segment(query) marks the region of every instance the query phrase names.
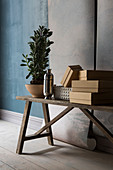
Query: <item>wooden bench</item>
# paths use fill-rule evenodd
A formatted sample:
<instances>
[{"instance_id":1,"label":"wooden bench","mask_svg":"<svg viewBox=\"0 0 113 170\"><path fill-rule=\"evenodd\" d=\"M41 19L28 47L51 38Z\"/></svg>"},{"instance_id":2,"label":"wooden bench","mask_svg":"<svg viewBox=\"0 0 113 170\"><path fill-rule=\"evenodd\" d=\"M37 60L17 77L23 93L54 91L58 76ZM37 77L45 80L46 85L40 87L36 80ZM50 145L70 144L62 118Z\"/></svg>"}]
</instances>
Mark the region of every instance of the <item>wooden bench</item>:
<instances>
[{"instance_id":1,"label":"wooden bench","mask_svg":"<svg viewBox=\"0 0 113 170\"><path fill-rule=\"evenodd\" d=\"M105 127L102 122L98 120L90 110L98 110L102 111L113 112L113 106L93 106L81 104L71 103L69 101L57 100L53 100L38 98L34 98L30 96L17 96L16 99L18 100L22 100L26 101L25 106L23 117L18 141L16 153L21 154L23 149L23 146L25 141L34 139L44 137L48 137L48 143L51 145L53 145L53 138L52 133L51 126L65 115L74 108L79 108L91 121L92 122L102 131L109 140L113 143L113 134ZM45 126L44 126L38 131L35 134L26 136L27 125L28 123L32 102L42 103L43 110L45 122ZM49 110L48 108L48 104L64 106L67 106L65 110L64 110L60 113L53 119L50 122ZM41 132L45 132L44 131L46 130L45 134Z\"/></svg>"}]
</instances>

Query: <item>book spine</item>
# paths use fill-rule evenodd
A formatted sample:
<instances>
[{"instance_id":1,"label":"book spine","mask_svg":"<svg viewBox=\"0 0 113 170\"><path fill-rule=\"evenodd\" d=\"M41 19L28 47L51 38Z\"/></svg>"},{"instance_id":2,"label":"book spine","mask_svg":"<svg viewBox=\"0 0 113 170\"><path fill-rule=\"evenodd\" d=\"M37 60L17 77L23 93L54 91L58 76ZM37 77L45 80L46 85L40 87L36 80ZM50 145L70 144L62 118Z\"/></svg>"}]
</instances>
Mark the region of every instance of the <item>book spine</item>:
<instances>
[{"instance_id":1,"label":"book spine","mask_svg":"<svg viewBox=\"0 0 113 170\"><path fill-rule=\"evenodd\" d=\"M66 80L64 83L64 87L70 87L71 85L71 77L73 73L73 69L72 71L71 69Z\"/></svg>"},{"instance_id":2,"label":"book spine","mask_svg":"<svg viewBox=\"0 0 113 170\"><path fill-rule=\"evenodd\" d=\"M86 100L79 100L71 98L70 97L70 102L73 103L83 104L92 105L92 101Z\"/></svg>"},{"instance_id":3,"label":"book spine","mask_svg":"<svg viewBox=\"0 0 113 170\"><path fill-rule=\"evenodd\" d=\"M105 89L97 88L72 88L72 91L75 92L84 92L97 93L108 92L112 92L113 94L113 89L109 88L103 88Z\"/></svg>"},{"instance_id":4,"label":"book spine","mask_svg":"<svg viewBox=\"0 0 113 170\"><path fill-rule=\"evenodd\" d=\"M100 93L96 93L82 92L72 92L74 91L70 92L70 98L78 99L89 100L95 100L93 101L98 100L113 100L113 92Z\"/></svg>"},{"instance_id":5,"label":"book spine","mask_svg":"<svg viewBox=\"0 0 113 170\"><path fill-rule=\"evenodd\" d=\"M112 104L113 102L113 100L95 100L97 101L89 100L79 100L71 98L70 97L70 102L73 103L85 104L90 105L99 105L108 104Z\"/></svg>"},{"instance_id":6,"label":"book spine","mask_svg":"<svg viewBox=\"0 0 113 170\"><path fill-rule=\"evenodd\" d=\"M92 81L90 80L86 81L82 81L78 80L77 82L77 80L73 80L72 83L72 87L77 88L98 88L99 86L99 81L98 80Z\"/></svg>"},{"instance_id":7,"label":"book spine","mask_svg":"<svg viewBox=\"0 0 113 170\"><path fill-rule=\"evenodd\" d=\"M64 84L68 76L70 71L71 71L71 68L68 66L61 81L61 83L64 87Z\"/></svg>"},{"instance_id":8,"label":"book spine","mask_svg":"<svg viewBox=\"0 0 113 170\"><path fill-rule=\"evenodd\" d=\"M100 90L97 88L72 88L72 92L89 92L94 93L103 92L105 90Z\"/></svg>"},{"instance_id":9,"label":"book spine","mask_svg":"<svg viewBox=\"0 0 113 170\"><path fill-rule=\"evenodd\" d=\"M79 77L87 77L87 70L82 70L80 71L79 72Z\"/></svg>"},{"instance_id":10,"label":"book spine","mask_svg":"<svg viewBox=\"0 0 113 170\"><path fill-rule=\"evenodd\" d=\"M103 77L95 76L91 76L89 77L79 77L79 80L82 80L80 81L85 80L100 80L113 81L113 77Z\"/></svg>"},{"instance_id":11,"label":"book spine","mask_svg":"<svg viewBox=\"0 0 113 170\"><path fill-rule=\"evenodd\" d=\"M70 92L70 98L77 99L90 100L91 100L92 93L78 92Z\"/></svg>"}]
</instances>

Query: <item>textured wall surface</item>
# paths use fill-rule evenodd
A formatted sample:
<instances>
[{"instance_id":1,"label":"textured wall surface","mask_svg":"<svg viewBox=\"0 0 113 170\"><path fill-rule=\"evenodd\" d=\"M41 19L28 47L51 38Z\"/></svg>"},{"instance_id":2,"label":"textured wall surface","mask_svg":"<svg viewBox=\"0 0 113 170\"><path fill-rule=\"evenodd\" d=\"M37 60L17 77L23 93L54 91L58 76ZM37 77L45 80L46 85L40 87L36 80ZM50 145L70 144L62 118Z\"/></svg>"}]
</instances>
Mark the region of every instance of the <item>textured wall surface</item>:
<instances>
[{"instance_id":1,"label":"textured wall surface","mask_svg":"<svg viewBox=\"0 0 113 170\"><path fill-rule=\"evenodd\" d=\"M112 35L113 37L113 0L98 0L99 4L98 13L98 45L97 62L97 69L106 69L113 70L113 40Z\"/></svg>"},{"instance_id":2,"label":"textured wall surface","mask_svg":"<svg viewBox=\"0 0 113 170\"><path fill-rule=\"evenodd\" d=\"M49 26L53 31L54 33L52 38L53 38L55 42L53 46L52 45L52 49L50 57L50 65L55 75L55 83L59 84L66 69L67 65L74 64L79 64L85 69L93 69L93 39L93 13L94 15L93 1L87 0L71 0L67 1L63 0L49 0Z\"/></svg>"},{"instance_id":3,"label":"textured wall surface","mask_svg":"<svg viewBox=\"0 0 113 170\"><path fill-rule=\"evenodd\" d=\"M27 69L20 66L21 61L22 57L22 53L29 54L29 47L27 43L28 42L30 41L30 36L33 35L33 31L38 28L39 25L43 25L47 26L48 25L47 16L48 11L47 4L48 6L47 0L0 0L0 19L1 23L0 28L0 78L0 87L1 91L0 96L0 108L22 113L24 108L24 102L20 101L16 101L16 96L19 95L27 95L29 94L25 88L25 84L30 82L29 81L31 80L26 80L25 78L27 73ZM38 116L38 117L42 117L42 109L40 104L33 104L34 106L32 112L32 114Z\"/></svg>"},{"instance_id":4,"label":"textured wall surface","mask_svg":"<svg viewBox=\"0 0 113 170\"><path fill-rule=\"evenodd\" d=\"M93 1L89 0L71 0L67 1L63 0L49 0L48 12L49 16L48 18L49 26L50 29L53 30L53 36L52 38L55 43L53 44L52 49L50 56L50 67L51 67L55 77L55 82L57 85L61 83L60 82L68 65L75 64L79 64L85 69L93 69L94 48L93 45L94 45L93 41L94 13L94 5ZM87 138L89 126L89 121L87 117L78 109L75 109L72 111L64 117L57 123L53 126L54 137L56 138L72 144L86 148L86 147L89 148L87 141ZM51 113L51 117L53 117L58 114L59 111L61 107L50 106Z\"/></svg>"},{"instance_id":5,"label":"textured wall surface","mask_svg":"<svg viewBox=\"0 0 113 170\"><path fill-rule=\"evenodd\" d=\"M79 64L85 69L93 69L93 33L94 35L93 28L94 19L93 16L93 1L87 0L72 0L68 1L62 0L49 0L49 27L54 31L53 37L55 42L53 46L52 45L52 50L50 58L50 65L52 69L55 76L55 82L57 85L60 84L61 79L67 66L71 64ZM113 0L98 0L98 40L97 63L97 69L113 70L113 37L112 39L113 31ZM76 137L75 132L78 136L78 140L86 136L88 128L88 123L85 119L80 113L80 112L77 108L74 115L71 112L71 120L66 116L62 126L63 130L66 129L65 134L65 141L68 141L70 137L68 132L70 131L73 133L74 130L75 144L78 145L76 141ZM109 128L112 133L113 131L113 116L111 113L95 112L95 115ZM94 125L94 130L96 134L104 135L97 129ZM67 127L70 123L76 125L71 129ZM81 119L80 128L78 128L78 118L79 117L79 122ZM85 129L84 133L80 129L85 125ZM60 138L59 133L55 132L58 138ZM57 113L59 109L55 108ZM77 117L76 114L80 115ZM57 124L56 126L61 126ZM105 146L105 144L102 145Z\"/></svg>"},{"instance_id":6,"label":"textured wall surface","mask_svg":"<svg viewBox=\"0 0 113 170\"><path fill-rule=\"evenodd\" d=\"M98 45L97 62L97 69L113 70L113 36L113 0L107 0L109 1L103 0L99 0L98 17ZM113 114L111 113L96 112L97 117L109 128L112 133L113 133ZM102 135L98 130L99 129L95 128L95 132L98 134L99 133Z\"/></svg>"}]
</instances>

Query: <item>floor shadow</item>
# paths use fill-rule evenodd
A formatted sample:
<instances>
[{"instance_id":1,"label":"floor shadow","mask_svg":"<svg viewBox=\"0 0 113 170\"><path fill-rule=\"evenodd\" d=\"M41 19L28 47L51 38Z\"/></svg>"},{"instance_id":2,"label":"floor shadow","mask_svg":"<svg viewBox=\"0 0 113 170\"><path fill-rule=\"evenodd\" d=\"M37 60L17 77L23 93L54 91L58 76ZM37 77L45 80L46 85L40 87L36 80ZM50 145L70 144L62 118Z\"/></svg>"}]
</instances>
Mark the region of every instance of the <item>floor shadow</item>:
<instances>
[{"instance_id":1,"label":"floor shadow","mask_svg":"<svg viewBox=\"0 0 113 170\"><path fill-rule=\"evenodd\" d=\"M57 145L53 145L55 146L51 146L51 148L45 149L41 151L34 152L30 153L24 152L21 154L26 155L42 155L46 153L52 152L56 150L58 150L62 148L65 148L67 146Z\"/></svg>"}]
</instances>

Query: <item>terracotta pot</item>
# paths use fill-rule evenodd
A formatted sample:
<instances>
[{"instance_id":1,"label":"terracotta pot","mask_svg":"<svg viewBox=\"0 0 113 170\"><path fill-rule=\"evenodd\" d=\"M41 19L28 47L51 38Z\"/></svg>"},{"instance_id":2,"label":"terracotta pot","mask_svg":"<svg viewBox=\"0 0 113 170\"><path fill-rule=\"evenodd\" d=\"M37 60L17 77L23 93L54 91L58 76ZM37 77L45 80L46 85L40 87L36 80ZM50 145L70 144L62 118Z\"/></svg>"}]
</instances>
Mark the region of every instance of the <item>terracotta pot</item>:
<instances>
[{"instance_id":1,"label":"terracotta pot","mask_svg":"<svg viewBox=\"0 0 113 170\"><path fill-rule=\"evenodd\" d=\"M32 94L32 97L42 97L40 98L44 97L43 92L43 85L31 84L26 84L25 86L26 88L29 92L30 93Z\"/></svg>"}]
</instances>

